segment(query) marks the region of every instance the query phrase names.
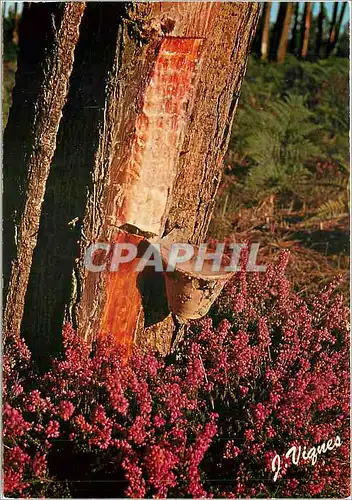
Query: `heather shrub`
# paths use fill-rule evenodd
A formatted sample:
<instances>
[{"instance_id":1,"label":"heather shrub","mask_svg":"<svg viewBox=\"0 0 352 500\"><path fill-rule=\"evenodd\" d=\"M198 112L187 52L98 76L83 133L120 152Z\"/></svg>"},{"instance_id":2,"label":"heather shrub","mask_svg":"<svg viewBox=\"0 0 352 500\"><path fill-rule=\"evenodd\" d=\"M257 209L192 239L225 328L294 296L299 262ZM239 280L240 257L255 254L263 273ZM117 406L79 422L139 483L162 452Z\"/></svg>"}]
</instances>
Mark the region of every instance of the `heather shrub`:
<instances>
[{"instance_id":1,"label":"heather shrub","mask_svg":"<svg viewBox=\"0 0 352 500\"><path fill-rule=\"evenodd\" d=\"M183 342L173 355L163 360L154 353L135 352L128 363L109 337L99 341L90 349L67 324L63 332L64 351L44 376L39 377L31 366L29 353L22 341L8 338L4 350L4 476L5 494L9 496L29 496L120 497L220 497L348 497L349 457L349 335L347 323L348 313L336 289L338 282L331 284L308 304L292 292L284 274L287 256L283 255L278 265L258 274L239 272L214 308L210 317L189 325ZM307 450L337 436L342 445L318 455L316 463L302 458ZM284 456L293 445L302 447L302 455L296 466ZM276 454L281 457L282 467L275 482L271 462Z\"/></svg>"},{"instance_id":2,"label":"heather shrub","mask_svg":"<svg viewBox=\"0 0 352 500\"><path fill-rule=\"evenodd\" d=\"M135 354L128 364L123 362L124 356L109 338L99 341L91 351L67 324L63 332L64 346L63 358L53 361L52 369L43 376L30 375L29 354L22 342L12 339L5 348L4 393L4 431L5 453L4 487L6 495L37 496L62 496L62 484L74 496L102 496L142 498L153 494L159 497L202 493L197 466L201 461L216 431L216 413L207 410L206 402L200 402L172 366L168 367L153 354ZM9 363L10 354L15 354L14 359ZM17 347L21 347L22 357Z\"/></svg>"},{"instance_id":3,"label":"heather shrub","mask_svg":"<svg viewBox=\"0 0 352 500\"><path fill-rule=\"evenodd\" d=\"M318 497L348 497L349 479L349 339L348 312L341 295L335 292L340 280L331 284L308 304L291 291L289 283L284 276L288 255L284 253L278 266L268 268L266 273L248 274L243 270L231 284L213 313L216 320L207 319L191 329L191 334L184 346L184 363L196 363L200 360L208 380L198 397L207 399L218 414L218 429L202 465L205 477L209 480L207 490L216 496L232 497ZM302 453L338 435L342 441L341 447L318 457L316 464L300 459L296 466L284 456L292 446L301 446ZM273 481L272 460L277 453L281 458L282 468L276 482Z\"/></svg>"}]
</instances>

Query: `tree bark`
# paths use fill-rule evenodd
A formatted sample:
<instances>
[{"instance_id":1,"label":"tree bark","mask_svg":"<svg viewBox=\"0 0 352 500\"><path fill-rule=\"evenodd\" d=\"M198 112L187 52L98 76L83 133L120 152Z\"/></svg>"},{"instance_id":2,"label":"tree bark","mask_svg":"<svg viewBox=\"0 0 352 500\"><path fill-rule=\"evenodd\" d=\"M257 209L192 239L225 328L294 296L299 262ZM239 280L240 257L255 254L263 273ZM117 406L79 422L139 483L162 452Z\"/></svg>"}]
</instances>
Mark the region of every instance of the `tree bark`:
<instances>
[{"instance_id":1,"label":"tree bark","mask_svg":"<svg viewBox=\"0 0 352 500\"><path fill-rule=\"evenodd\" d=\"M145 22L154 26L159 36L150 38L141 55L139 68L127 54L116 77L122 87L129 84L123 77L131 63L138 72L134 78L135 88L127 93L128 110L122 105L110 113L112 117L115 111L116 123L129 123L131 127L129 144L125 139L127 133L117 127L112 131L115 135L112 139L105 137L105 141L115 144L115 148L107 152L106 164L109 169L110 186L115 183L122 187L118 199L112 191L104 196L104 189L98 190L102 193L98 205L102 206L105 218L99 227L94 219L93 208L96 202L89 202L85 216L84 231L90 241L112 241L117 237L116 220L121 228L128 224L128 231L148 236L150 232L160 237L172 230L175 238L182 241L199 242L205 235L213 208L215 195L221 175L221 161L226 149L239 90L244 74L250 44L258 17L259 6L254 4L191 4L165 4L161 8L151 8ZM186 99L187 113L182 120L185 124L184 139L176 140L177 130L165 126L160 132L160 138L175 135L175 141L167 140L166 145L179 144L174 147L172 165L166 178L168 196L161 205L151 198L149 205L139 197L140 190L138 181L133 187L133 180L126 181L129 162L135 170L138 161L139 176L143 177L143 159L131 158L133 143L140 134L146 134L145 138L158 136L159 132L154 129L139 128L146 110L140 106L132 106L138 98L137 90L148 96L148 82L143 81L139 75L149 73L154 80L158 57L162 57L163 47L158 39L162 30L162 21L165 17L171 30L167 37L203 38L199 56L199 63L192 76L193 84L190 88ZM81 247L80 264L82 295L78 308L78 329L89 339L93 339L98 331L112 332L130 346L133 340L140 344L145 342L152 333L144 334L143 325L147 314L150 320L150 310L162 309L166 312L165 300L152 305L150 301L150 283L157 281L157 277L142 277L140 282L134 275L122 269L121 273L88 273L82 264L85 247ZM150 191L159 174L161 166L154 164L149 177L143 178ZM150 227L142 217L144 213L153 213L157 222ZM123 299L127 285L134 298L134 305ZM170 339L166 334L166 339L154 341L165 352ZM136 44L125 32L125 47ZM153 324L160 323L156 328L165 333L163 321L157 322ZM137 7L134 15L141 20L142 11ZM166 297L161 282L158 295ZM149 56L151 46L154 55L156 46L158 56ZM147 70L141 71L142 64L147 65ZM154 107L151 99L146 107ZM163 155L162 148L155 153ZM120 310L121 314L117 317L115 310ZM173 73L172 62L169 71ZM171 323L167 315L165 320Z\"/></svg>"},{"instance_id":2,"label":"tree bark","mask_svg":"<svg viewBox=\"0 0 352 500\"><path fill-rule=\"evenodd\" d=\"M264 6L263 17L263 23L261 41L261 59L263 60L267 60L268 58L269 51L270 29L270 17L271 9L272 5L271 2L265 2Z\"/></svg>"},{"instance_id":3,"label":"tree bark","mask_svg":"<svg viewBox=\"0 0 352 500\"><path fill-rule=\"evenodd\" d=\"M66 98L73 64L75 46L79 35L80 21L85 7L85 3L68 3L58 7L54 4L39 5L34 3L25 11L21 25L22 32L21 51L15 85L13 103L4 137L4 238L6 242L4 249L4 289L7 294L4 315L4 331L19 333L21 324L28 281L32 262L33 251L36 245L41 210L47 179L55 149L57 132Z\"/></svg>"},{"instance_id":4,"label":"tree bark","mask_svg":"<svg viewBox=\"0 0 352 500\"><path fill-rule=\"evenodd\" d=\"M14 45L18 45L18 29L19 25L20 15L18 11L18 5L19 4L15 3L14 8L13 31L12 36L12 41Z\"/></svg>"},{"instance_id":5,"label":"tree bark","mask_svg":"<svg viewBox=\"0 0 352 500\"><path fill-rule=\"evenodd\" d=\"M82 336L91 342L99 334L112 333L116 341L130 349L133 342L144 343L145 339L166 351L172 325L166 301L162 276L134 272L127 264L110 273L111 251L107 257L108 268L100 273L89 271L84 262L87 248L94 242L136 242L142 248L151 236L160 237L172 230L176 238L194 243L200 242L206 233L222 171L222 159L226 150L250 47L258 19L259 5L255 3L139 3L133 4L88 2L81 26L81 34L77 46L70 88L58 136L57 145L47 186L26 300L22 329L38 361L58 349L62 323L65 318L71 320ZM151 340L152 332L149 328L155 328L155 338Z\"/></svg>"},{"instance_id":6,"label":"tree bark","mask_svg":"<svg viewBox=\"0 0 352 500\"><path fill-rule=\"evenodd\" d=\"M305 2L304 13L302 25L301 36L301 40L300 57L304 60L308 54L309 40L309 36L311 24L312 9L313 3L311 2Z\"/></svg>"},{"instance_id":7,"label":"tree bark","mask_svg":"<svg viewBox=\"0 0 352 500\"><path fill-rule=\"evenodd\" d=\"M294 22L289 46L289 50L291 54L297 55L298 51L297 43L298 29L299 9L299 2L296 2L295 6L294 17Z\"/></svg>"},{"instance_id":8,"label":"tree bark","mask_svg":"<svg viewBox=\"0 0 352 500\"><path fill-rule=\"evenodd\" d=\"M325 15L325 7L324 2L320 2L320 9L318 18L317 31L316 41L315 48L315 54L319 57L320 57L322 46L323 38L323 34Z\"/></svg>"},{"instance_id":9,"label":"tree bark","mask_svg":"<svg viewBox=\"0 0 352 500\"><path fill-rule=\"evenodd\" d=\"M341 28L344 15L347 6L347 2L343 2L341 7L340 14L338 20L337 19L338 7L338 3L336 2L334 9L330 28L329 39L327 50L327 54L328 56L332 53L336 46Z\"/></svg>"},{"instance_id":10,"label":"tree bark","mask_svg":"<svg viewBox=\"0 0 352 500\"><path fill-rule=\"evenodd\" d=\"M336 25L338 10L338 2L335 2L334 5L332 17L330 25L329 36L327 47L327 56L329 56L334 47L336 35Z\"/></svg>"},{"instance_id":11,"label":"tree bark","mask_svg":"<svg viewBox=\"0 0 352 500\"><path fill-rule=\"evenodd\" d=\"M293 2L281 2L280 5L278 14L273 33L273 40L271 54L271 58L279 63L283 63L285 59L287 51L288 42L288 38L291 21L293 6Z\"/></svg>"},{"instance_id":12,"label":"tree bark","mask_svg":"<svg viewBox=\"0 0 352 500\"><path fill-rule=\"evenodd\" d=\"M93 192L93 169L98 160L98 146L107 129L106 114L106 95L111 89L110 80L116 55L121 19L125 10L124 4L115 2L88 2L81 22L80 35L76 48L74 65L70 81L70 87L58 134L55 154L47 183L40 224L37 243L34 254L21 329L36 361L45 367L50 355L58 353L61 347L61 331L64 320L73 321L74 308L72 302L78 298L73 295L77 290L75 283L77 276L77 260L79 256L79 245L82 237L82 223L86 206L88 193Z\"/></svg>"}]
</instances>

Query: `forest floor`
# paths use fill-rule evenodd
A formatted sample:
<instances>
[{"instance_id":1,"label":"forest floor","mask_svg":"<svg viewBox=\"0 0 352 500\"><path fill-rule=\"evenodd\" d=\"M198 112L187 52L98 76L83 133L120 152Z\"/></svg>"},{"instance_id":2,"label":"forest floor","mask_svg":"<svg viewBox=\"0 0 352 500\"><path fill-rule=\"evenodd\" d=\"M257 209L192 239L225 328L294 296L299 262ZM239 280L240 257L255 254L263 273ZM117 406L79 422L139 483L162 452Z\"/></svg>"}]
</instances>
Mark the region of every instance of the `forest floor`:
<instances>
[{"instance_id":1,"label":"forest floor","mask_svg":"<svg viewBox=\"0 0 352 500\"><path fill-rule=\"evenodd\" d=\"M226 238L237 243L250 242L260 244L257 263L265 265L274 261L281 251L286 250L290 252L289 262L286 270L286 274L295 290L299 295L308 296L315 293L325 285L332 281L335 276L342 275L344 279L341 289L347 301L349 292L349 220L348 216L339 217L314 224L306 223L307 213L303 211L291 211L287 209L278 209L270 216L266 215L266 203L270 200L265 200L260 206L224 215L218 214L214 216L209 229L209 237L221 241Z\"/></svg>"}]
</instances>

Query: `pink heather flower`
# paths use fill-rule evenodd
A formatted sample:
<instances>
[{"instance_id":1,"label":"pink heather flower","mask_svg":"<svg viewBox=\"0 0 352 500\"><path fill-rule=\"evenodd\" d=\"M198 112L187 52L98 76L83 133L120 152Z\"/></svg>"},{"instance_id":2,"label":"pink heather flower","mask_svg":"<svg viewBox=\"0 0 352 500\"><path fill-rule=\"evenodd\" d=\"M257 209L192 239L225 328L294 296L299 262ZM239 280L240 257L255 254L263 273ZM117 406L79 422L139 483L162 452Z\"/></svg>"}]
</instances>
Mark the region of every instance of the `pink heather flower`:
<instances>
[{"instance_id":1,"label":"pink heather flower","mask_svg":"<svg viewBox=\"0 0 352 500\"><path fill-rule=\"evenodd\" d=\"M58 422L53 420L50 420L46 428L45 432L47 437L50 438L55 438L59 436L59 431L60 427Z\"/></svg>"},{"instance_id":2,"label":"pink heather flower","mask_svg":"<svg viewBox=\"0 0 352 500\"><path fill-rule=\"evenodd\" d=\"M33 390L26 396L25 401L25 407L27 411L31 412L35 412L38 410L45 408L45 402L43 399L39 390Z\"/></svg>"},{"instance_id":3,"label":"pink heather flower","mask_svg":"<svg viewBox=\"0 0 352 500\"><path fill-rule=\"evenodd\" d=\"M165 498L169 488L175 486L177 482L175 474L173 470L180 460L169 450L159 445L154 445L149 448L145 461L146 467L149 473L151 484L157 489L157 497Z\"/></svg>"},{"instance_id":4,"label":"pink heather flower","mask_svg":"<svg viewBox=\"0 0 352 500\"><path fill-rule=\"evenodd\" d=\"M158 415L155 415L153 418L153 422L156 427L159 428L165 425L166 421L164 418Z\"/></svg>"},{"instance_id":5,"label":"pink heather flower","mask_svg":"<svg viewBox=\"0 0 352 500\"><path fill-rule=\"evenodd\" d=\"M3 482L4 492L7 496L16 492L20 493L29 486L29 482L23 482L22 475L21 471L16 471L10 468L5 468L3 476Z\"/></svg>"},{"instance_id":6,"label":"pink heather flower","mask_svg":"<svg viewBox=\"0 0 352 500\"><path fill-rule=\"evenodd\" d=\"M272 426L268 426L266 429L266 434L269 438L273 438L276 434L276 433Z\"/></svg>"},{"instance_id":7,"label":"pink heather flower","mask_svg":"<svg viewBox=\"0 0 352 500\"><path fill-rule=\"evenodd\" d=\"M145 498L146 492L146 484L144 479L142 475L142 471L140 467L136 463L130 459L126 458L123 462L122 465L125 471L126 479L130 482L126 492L126 496L133 498Z\"/></svg>"},{"instance_id":8,"label":"pink heather flower","mask_svg":"<svg viewBox=\"0 0 352 500\"><path fill-rule=\"evenodd\" d=\"M255 438L254 431L253 429L248 429L248 430L244 432L244 436L247 440L252 441L254 441Z\"/></svg>"},{"instance_id":9,"label":"pink heather flower","mask_svg":"<svg viewBox=\"0 0 352 500\"><path fill-rule=\"evenodd\" d=\"M225 448L223 453L223 457L227 459L231 459L235 458L241 454L242 453L240 449L234 444L234 440L230 440L227 444L226 442Z\"/></svg>"},{"instance_id":10,"label":"pink heather flower","mask_svg":"<svg viewBox=\"0 0 352 500\"><path fill-rule=\"evenodd\" d=\"M59 403L59 414L62 419L66 421L70 419L73 413L75 408L73 404L69 401L65 400Z\"/></svg>"},{"instance_id":11,"label":"pink heather flower","mask_svg":"<svg viewBox=\"0 0 352 500\"><path fill-rule=\"evenodd\" d=\"M3 428L4 436L20 437L26 433L31 428L31 424L25 421L21 412L21 411L11 407L6 401L3 408Z\"/></svg>"},{"instance_id":12,"label":"pink heather flower","mask_svg":"<svg viewBox=\"0 0 352 500\"><path fill-rule=\"evenodd\" d=\"M44 475L46 471L47 463L46 459L46 455L41 455L38 451L32 461L32 466L35 476L40 477Z\"/></svg>"},{"instance_id":13,"label":"pink heather flower","mask_svg":"<svg viewBox=\"0 0 352 500\"><path fill-rule=\"evenodd\" d=\"M144 354L136 350L128 362L123 362L123 355L110 336L99 339L92 348L79 337L69 324L63 330L64 351L41 378L31 371L29 352L22 341L8 337L4 346L3 407L4 485L6 495L34 497L50 496L49 485L60 486L51 475L50 464L56 460L57 447L49 440L58 437L82 458L80 465L86 477L94 476L98 463L99 473L125 478L127 485L116 484L119 496L139 497L237 497L348 496L349 452L349 333L346 326L348 311L341 296L334 292L335 283L327 287L308 304L294 294L284 274L286 255L278 266L269 265L266 273L246 273L244 269L235 276L215 306L216 324L209 318L190 323L172 364L151 352ZM339 434L342 445L319 459L313 469L305 462L300 463L299 472L284 455L291 446L303 445L306 449L332 438ZM280 456L284 481L272 482L271 462L276 453ZM261 480L253 482L253 471L262 471ZM215 483L218 478L231 477L231 483ZM42 481L47 477L55 482Z\"/></svg>"},{"instance_id":14,"label":"pink heather flower","mask_svg":"<svg viewBox=\"0 0 352 500\"><path fill-rule=\"evenodd\" d=\"M23 386L17 382L13 385L12 390L14 397L18 397L19 395L23 393Z\"/></svg>"}]
</instances>

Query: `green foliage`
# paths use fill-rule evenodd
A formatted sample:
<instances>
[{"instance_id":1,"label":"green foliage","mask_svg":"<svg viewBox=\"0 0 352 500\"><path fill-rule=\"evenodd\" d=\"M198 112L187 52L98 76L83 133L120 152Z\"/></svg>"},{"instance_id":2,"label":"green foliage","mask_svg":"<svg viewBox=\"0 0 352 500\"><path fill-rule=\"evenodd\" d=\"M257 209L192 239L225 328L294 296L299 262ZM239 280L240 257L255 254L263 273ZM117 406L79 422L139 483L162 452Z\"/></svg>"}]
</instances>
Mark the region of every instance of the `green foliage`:
<instances>
[{"instance_id":1,"label":"green foliage","mask_svg":"<svg viewBox=\"0 0 352 500\"><path fill-rule=\"evenodd\" d=\"M348 59L333 57L315 62L300 61L291 55L282 65L267 63L251 58L247 76L243 86L242 93L230 143L228 162L243 188L251 191L254 198L260 193L265 197L269 192L291 194L304 197L307 193L301 186L303 180L307 185L307 178L314 185L314 165L318 160L328 161L344 169L348 166L349 126L349 68Z\"/></svg>"},{"instance_id":2,"label":"green foliage","mask_svg":"<svg viewBox=\"0 0 352 500\"><path fill-rule=\"evenodd\" d=\"M349 32L349 26L347 23L344 29L339 38L338 46L337 47L337 51L336 55L339 57L343 57L348 58L350 53Z\"/></svg>"},{"instance_id":3,"label":"green foliage","mask_svg":"<svg viewBox=\"0 0 352 500\"><path fill-rule=\"evenodd\" d=\"M320 220L329 219L347 215L349 214L350 204L349 200L350 184L350 166L341 165L340 175L339 178L335 179L333 184L336 189L337 194L334 198L330 199L318 207L317 214L313 219Z\"/></svg>"},{"instance_id":4,"label":"green foliage","mask_svg":"<svg viewBox=\"0 0 352 500\"><path fill-rule=\"evenodd\" d=\"M3 68L2 91L2 117L3 127L6 126L8 116L12 101L12 91L15 80L15 75L17 64L17 55L18 47L12 43L13 23L13 18L3 18Z\"/></svg>"},{"instance_id":5,"label":"green foliage","mask_svg":"<svg viewBox=\"0 0 352 500\"><path fill-rule=\"evenodd\" d=\"M306 106L302 96L288 94L284 99L271 103L266 110L254 111L253 121L256 117L257 126L248 137L246 141L246 153L253 165L247 182L253 189L262 190L266 188L277 190L288 188L297 175L301 174L304 167L304 162L310 158L319 154L319 149L313 143L313 137L320 127L312 122L312 114Z\"/></svg>"},{"instance_id":6,"label":"green foliage","mask_svg":"<svg viewBox=\"0 0 352 500\"><path fill-rule=\"evenodd\" d=\"M12 62L5 62L3 66L2 96L2 109L3 127L5 127L7 122L8 117L12 101L12 91L15 81L16 63Z\"/></svg>"},{"instance_id":7,"label":"green foliage","mask_svg":"<svg viewBox=\"0 0 352 500\"><path fill-rule=\"evenodd\" d=\"M13 15L12 17L3 18L3 34L2 32L3 40L3 59L5 62L10 61L15 61L17 57L18 47L13 43L12 36L13 38L14 23L15 21Z\"/></svg>"}]
</instances>

